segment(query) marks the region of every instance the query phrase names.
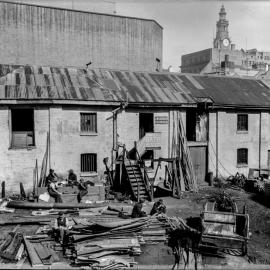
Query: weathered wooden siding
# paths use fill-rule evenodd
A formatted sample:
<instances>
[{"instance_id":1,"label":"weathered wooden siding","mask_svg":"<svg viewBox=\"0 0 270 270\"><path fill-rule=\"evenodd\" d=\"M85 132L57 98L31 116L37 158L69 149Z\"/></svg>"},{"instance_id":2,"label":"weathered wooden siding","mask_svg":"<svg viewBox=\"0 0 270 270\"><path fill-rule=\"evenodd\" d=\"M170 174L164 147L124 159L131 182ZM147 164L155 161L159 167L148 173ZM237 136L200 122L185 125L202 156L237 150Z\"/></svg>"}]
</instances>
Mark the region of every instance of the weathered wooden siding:
<instances>
[{"instance_id":1,"label":"weathered wooden siding","mask_svg":"<svg viewBox=\"0 0 270 270\"><path fill-rule=\"evenodd\" d=\"M64 9L45 7L16 3L10 3L0 2L0 33L1 38L0 49L0 55L1 63L13 64L30 64L64 66L83 66L90 61L93 61L91 67L151 71L156 70L156 58L162 59L162 28L155 21L151 20L141 19L94 13L76 11Z\"/></svg>"}]
</instances>

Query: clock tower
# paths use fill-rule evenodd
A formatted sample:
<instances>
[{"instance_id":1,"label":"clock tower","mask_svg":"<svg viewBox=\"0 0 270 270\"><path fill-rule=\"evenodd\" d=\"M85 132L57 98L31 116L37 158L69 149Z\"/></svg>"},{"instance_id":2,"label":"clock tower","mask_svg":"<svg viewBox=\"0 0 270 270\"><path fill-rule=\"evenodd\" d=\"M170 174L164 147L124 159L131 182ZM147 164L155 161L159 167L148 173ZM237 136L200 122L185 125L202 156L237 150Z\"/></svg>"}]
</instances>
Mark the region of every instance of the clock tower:
<instances>
[{"instance_id":1,"label":"clock tower","mask_svg":"<svg viewBox=\"0 0 270 270\"><path fill-rule=\"evenodd\" d=\"M222 4L222 6L219 13L219 21L217 21L216 28L216 36L214 40L214 48L223 49L230 49L230 46L231 42L229 36L228 29L229 23L226 19L226 12L224 7Z\"/></svg>"}]
</instances>

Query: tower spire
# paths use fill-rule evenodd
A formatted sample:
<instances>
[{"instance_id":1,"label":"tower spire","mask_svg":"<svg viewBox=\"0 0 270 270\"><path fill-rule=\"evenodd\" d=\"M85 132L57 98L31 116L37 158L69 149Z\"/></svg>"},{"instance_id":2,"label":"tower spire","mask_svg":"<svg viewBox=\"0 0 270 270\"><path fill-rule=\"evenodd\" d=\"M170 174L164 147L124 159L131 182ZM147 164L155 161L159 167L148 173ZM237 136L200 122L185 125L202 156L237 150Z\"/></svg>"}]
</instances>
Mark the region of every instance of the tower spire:
<instances>
[{"instance_id":1,"label":"tower spire","mask_svg":"<svg viewBox=\"0 0 270 270\"><path fill-rule=\"evenodd\" d=\"M230 40L228 30L229 23L226 19L226 13L224 5L222 4L219 14L219 19L216 24L216 36L214 40L214 48L225 49L229 48L230 42Z\"/></svg>"}]
</instances>

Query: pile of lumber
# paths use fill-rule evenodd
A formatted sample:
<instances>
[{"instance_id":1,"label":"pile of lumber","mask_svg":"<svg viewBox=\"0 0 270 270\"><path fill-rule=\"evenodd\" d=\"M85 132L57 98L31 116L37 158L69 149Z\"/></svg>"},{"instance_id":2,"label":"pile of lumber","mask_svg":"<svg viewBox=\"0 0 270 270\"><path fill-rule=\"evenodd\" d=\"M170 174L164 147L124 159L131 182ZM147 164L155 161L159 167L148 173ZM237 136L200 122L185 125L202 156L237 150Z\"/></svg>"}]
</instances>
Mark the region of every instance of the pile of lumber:
<instances>
[{"instance_id":1,"label":"pile of lumber","mask_svg":"<svg viewBox=\"0 0 270 270\"><path fill-rule=\"evenodd\" d=\"M60 245L54 242L54 240L49 237L45 235L39 237L38 236L30 237L23 237L24 242L28 257L32 267L39 267L45 265L52 265L55 263L61 262L59 257L55 251L61 249Z\"/></svg>"},{"instance_id":2,"label":"pile of lumber","mask_svg":"<svg viewBox=\"0 0 270 270\"><path fill-rule=\"evenodd\" d=\"M70 231L70 237L69 241L71 250L69 253L75 255L73 263L76 266L97 266L101 269L118 269L132 266L137 263L134 260L134 256L139 256L141 253L141 245L158 242L165 242L166 238L166 231L161 223L156 218L148 217L143 218L127 219L118 219L117 221L101 222L93 222L93 219L73 218L75 224Z\"/></svg>"},{"instance_id":3,"label":"pile of lumber","mask_svg":"<svg viewBox=\"0 0 270 270\"><path fill-rule=\"evenodd\" d=\"M0 256L1 258L11 262L19 261L21 258L23 254L24 250L23 241L23 237L21 233L11 232L10 233L5 240L2 241L0 248Z\"/></svg>"},{"instance_id":4,"label":"pile of lumber","mask_svg":"<svg viewBox=\"0 0 270 270\"><path fill-rule=\"evenodd\" d=\"M32 267L37 267L47 265L51 265L57 262L61 262L59 258L55 251L58 248L63 249L55 241L46 234L42 234L30 236L25 236L19 226L16 226L14 230L9 233L5 239L1 241L0 250L1 263L15 263L18 267L22 265L27 257Z\"/></svg>"}]
</instances>

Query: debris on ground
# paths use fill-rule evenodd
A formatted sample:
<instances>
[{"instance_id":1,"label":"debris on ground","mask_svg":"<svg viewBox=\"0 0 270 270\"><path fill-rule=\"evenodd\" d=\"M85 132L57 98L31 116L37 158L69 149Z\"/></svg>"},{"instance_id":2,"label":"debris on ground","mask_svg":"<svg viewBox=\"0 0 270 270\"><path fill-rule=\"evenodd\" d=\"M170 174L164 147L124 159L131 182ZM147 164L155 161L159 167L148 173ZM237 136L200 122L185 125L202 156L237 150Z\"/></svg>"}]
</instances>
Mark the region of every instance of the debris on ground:
<instances>
[{"instance_id":1,"label":"debris on ground","mask_svg":"<svg viewBox=\"0 0 270 270\"><path fill-rule=\"evenodd\" d=\"M167 253L171 250L166 244L173 231L178 231L177 236L182 235L180 231L200 232L200 228L191 219L199 219L205 202L210 200L218 202L216 208L233 213L235 201L241 209L245 204L250 217L250 230L252 234L248 246L248 255L245 262L269 263L270 248L269 250L270 234L269 226L270 218L269 206L264 206L254 194L248 194L243 190L239 191L234 189L218 189L211 186L196 193L184 193L180 201L173 198L163 198L167 208L166 215L158 215L139 218L130 218L134 204L129 201L117 202L117 201L101 204L96 207L80 209L76 208L65 209L63 204L62 209L51 208L47 209L40 209L36 206L31 209L16 209L12 208L13 212L2 212L0 226L0 251L1 263L12 263L20 266L24 265L36 267L52 267L56 264L72 265L79 267L90 266L94 269L118 269L131 267L137 264L156 264L158 258L160 264L166 264L162 261L166 256L166 263L172 265L174 260L173 253ZM67 231L65 239L62 243L56 238L54 230L54 224L59 214L63 214L68 219L70 227ZM200 256L210 258L214 256L219 259L226 260L226 256L230 256L230 251L222 254L213 251L199 250ZM148 214L153 204L146 202L143 210ZM28 201L20 201L17 205L24 205ZM10 209L4 203L3 208ZM144 257L145 250L148 255ZM160 254L156 250L160 248ZM191 257L195 259L193 252Z\"/></svg>"}]
</instances>

